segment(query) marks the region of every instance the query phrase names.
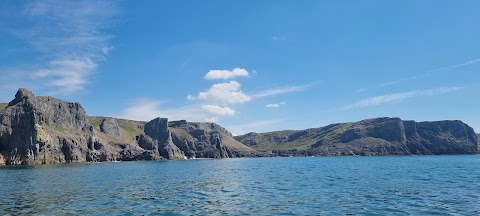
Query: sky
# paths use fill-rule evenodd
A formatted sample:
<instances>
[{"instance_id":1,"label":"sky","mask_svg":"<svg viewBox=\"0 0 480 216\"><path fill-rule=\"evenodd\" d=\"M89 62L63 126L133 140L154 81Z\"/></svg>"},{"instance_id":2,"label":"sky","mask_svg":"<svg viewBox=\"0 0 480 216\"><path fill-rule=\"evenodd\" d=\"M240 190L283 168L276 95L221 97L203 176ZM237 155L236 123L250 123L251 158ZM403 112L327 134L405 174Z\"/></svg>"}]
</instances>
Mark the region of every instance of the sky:
<instances>
[{"instance_id":1,"label":"sky","mask_svg":"<svg viewBox=\"0 0 480 216\"><path fill-rule=\"evenodd\" d=\"M406 120L426 121L445 120L462 120L480 133L480 12L480 1L419 0L386 1L380 0L354 1L301 1L267 0L263 1L181 0L158 1L136 0L108 1L78 0L42 0L38 1L4 0L0 2L0 102L11 101L20 87L31 89L35 95L49 95L68 101L81 103L90 116L104 116L147 121L157 117L166 117L170 119L218 123L237 135L254 132L321 127L332 123L349 122L378 117L399 117Z\"/></svg>"}]
</instances>

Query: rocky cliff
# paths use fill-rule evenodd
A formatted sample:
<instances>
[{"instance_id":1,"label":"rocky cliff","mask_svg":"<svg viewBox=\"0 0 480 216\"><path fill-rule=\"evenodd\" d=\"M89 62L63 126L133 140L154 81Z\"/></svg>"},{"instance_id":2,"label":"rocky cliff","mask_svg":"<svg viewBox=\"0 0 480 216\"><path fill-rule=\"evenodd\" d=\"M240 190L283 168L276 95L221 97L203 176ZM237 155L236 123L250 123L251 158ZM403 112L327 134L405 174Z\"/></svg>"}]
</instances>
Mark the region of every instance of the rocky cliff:
<instances>
[{"instance_id":1,"label":"rocky cliff","mask_svg":"<svg viewBox=\"0 0 480 216\"><path fill-rule=\"evenodd\" d=\"M426 122L403 121L397 118L383 118L369 119L353 123L333 124L325 127L302 130L281 131L257 134L251 133L234 138L226 129L215 123L201 123L182 121L169 121L165 118L157 118L147 122L101 117L88 117L81 104L67 102L51 97L33 95L28 89L20 89L9 104L0 103L0 165L31 164L48 164L72 162L182 159L189 158L224 158L254 156L325 155L395 155L464 154L473 154L478 152L478 135L467 125L459 121L448 121Z\"/></svg>"},{"instance_id":2,"label":"rocky cliff","mask_svg":"<svg viewBox=\"0 0 480 216\"><path fill-rule=\"evenodd\" d=\"M477 145L478 153L480 153L480 134L476 134L477 136Z\"/></svg>"},{"instance_id":3,"label":"rocky cliff","mask_svg":"<svg viewBox=\"0 0 480 216\"><path fill-rule=\"evenodd\" d=\"M96 141L93 133L93 129L88 122L85 112L81 105L77 103L69 103L50 97L35 97L31 92L26 89L20 89L16 94L14 99L0 113L0 163L7 164L28 164L51 163L74 162L72 161L85 162L90 157L96 153L95 149L89 147L93 146Z\"/></svg>"},{"instance_id":4,"label":"rocky cliff","mask_svg":"<svg viewBox=\"0 0 480 216\"><path fill-rule=\"evenodd\" d=\"M230 133L223 128L215 124L203 123L190 123L185 121L169 123L166 118L157 118L149 122L143 122L103 117L87 117L85 110L79 103L70 103L52 97L36 96L26 89L20 89L9 104L0 104L0 164L14 165L19 164L48 164L73 162L136 160L184 159L188 157L224 158L258 154L256 151L234 140Z\"/></svg>"},{"instance_id":5,"label":"rocky cliff","mask_svg":"<svg viewBox=\"0 0 480 216\"><path fill-rule=\"evenodd\" d=\"M254 156L258 154L256 151L251 148L244 145L233 138L232 134L218 124L212 123L195 123L183 121L176 121L168 123L172 133L173 142L185 153L187 157L194 158L225 158L249 156Z\"/></svg>"},{"instance_id":6,"label":"rocky cliff","mask_svg":"<svg viewBox=\"0 0 480 216\"><path fill-rule=\"evenodd\" d=\"M352 123L333 124L325 127L294 131L283 131L264 133L259 134L255 133L251 133L241 136L236 137L237 140L255 149L265 151L271 151L275 154L282 155L402 155L473 154L477 153L477 137L472 128L460 121L447 121L425 122L403 121L398 118L374 118Z\"/></svg>"}]
</instances>

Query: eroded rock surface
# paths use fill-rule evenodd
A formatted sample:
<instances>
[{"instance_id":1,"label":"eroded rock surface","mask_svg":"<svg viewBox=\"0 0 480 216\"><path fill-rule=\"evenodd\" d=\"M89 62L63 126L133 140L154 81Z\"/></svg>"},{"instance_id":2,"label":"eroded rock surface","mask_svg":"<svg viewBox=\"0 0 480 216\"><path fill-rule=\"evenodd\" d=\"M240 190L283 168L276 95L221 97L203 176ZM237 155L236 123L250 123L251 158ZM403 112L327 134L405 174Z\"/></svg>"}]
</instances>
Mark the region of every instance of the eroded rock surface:
<instances>
[{"instance_id":1,"label":"eroded rock surface","mask_svg":"<svg viewBox=\"0 0 480 216\"><path fill-rule=\"evenodd\" d=\"M237 154L232 154L229 148L223 145L223 137L217 134L228 135L227 140L234 140L230 133L223 128L217 125L212 126L208 123L190 123L183 121L186 125L195 124L197 130L185 131L181 129L174 129L178 132L187 134L191 139L179 141L181 139L170 131L168 119L164 118L157 118L147 123L143 122L105 117L87 117L85 110L79 103L71 103L47 96L36 96L27 89L19 89L12 101L3 105L0 111L0 164L14 165L21 164L48 164L74 162L98 162L103 161L185 159L187 154L193 157L223 158L238 156L255 155L256 151L236 141L240 148ZM191 135L187 133L196 133Z\"/></svg>"},{"instance_id":2,"label":"eroded rock surface","mask_svg":"<svg viewBox=\"0 0 480 216\"><path fill-rule=\"evenodd\" d=\"M237 140L258 150L270 150L274 154L285 156L290 155L326 155L330 156L349 155L426 155L453 154L474 154L478 153L478 149L477 137L473 129L461 121L445 121L425 122L403 121L398 118L375 118L352 123L346 123L334 124L323 127L297 131L283 131L263 133L259 134L255 133L251 133L236 137Z\"/></svg>"}]
</instances>

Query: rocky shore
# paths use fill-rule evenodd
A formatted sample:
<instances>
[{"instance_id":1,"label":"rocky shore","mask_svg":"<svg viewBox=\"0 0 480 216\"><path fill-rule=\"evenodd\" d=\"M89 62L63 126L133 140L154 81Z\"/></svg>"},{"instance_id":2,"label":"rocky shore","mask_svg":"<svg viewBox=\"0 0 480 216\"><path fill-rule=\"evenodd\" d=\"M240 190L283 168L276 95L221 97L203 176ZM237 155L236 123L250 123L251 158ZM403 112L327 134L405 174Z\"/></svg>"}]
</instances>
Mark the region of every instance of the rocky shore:
<instances>
[{"instance_id":1,"label":"rocky shore","mask_svg":"<svg viewBox=\"0 0 480 216\"><path fill-rule=\"evenodd\" d=\"M329 125L325 127L294 131L282 131L263 133L251 133L236 137L237 140L257 150L268 151L280 156L332 156L355 155L365 156L386 155L435 155L458 154L478 154L478 138L473 129L466 124L458 120L450 121L419 122L411 121L404 121L398 118L374 118L351 123L341 123Z\"/></svg>"},{"instance_id":2,"label":"rocky shore","mask_svg":"<svg viewBox=\"0 0 480 216\"><path fill-rule=\"evenodd\" d=\"M13 100L2 108L0 112L0 164L8 165L29 164L49 164L73 162L127 161L136 160L155 160L201 158L222 158L255 156L263 154L236 141L227 130L215 123L194 123L183 121L170 122L165 118L157 118L148 122L144 122L103 117L88 117L82 106L78 103L71 103L47 96L36 96L30 91L26 89L19 89Z\"/></svg>"},{"instance_id":3,"label":"rocky shore","mask_svg":"<svg viewBox=\"0 0 480 216\"><path fill-rule=\"evenodd\" d=\"M290 156L397 155L469 154L478 154L478 136L471 127L460 121L415 122L402 120L398 118L383 118L369 119L358 122L334 124L325 127L302 130L281 131L265 133L251 133L236 137L218 124L181 121L169 121L165 118L157 118L147 122L104 117L88 116L80 103L66 102L49 96L36 96L28 89L19 89L12 101L7 104L0 103L0 165L21 165L113 161L152 160L181 160L191 158L222 158L245 157Z\"/></svg>"}]
</instances>

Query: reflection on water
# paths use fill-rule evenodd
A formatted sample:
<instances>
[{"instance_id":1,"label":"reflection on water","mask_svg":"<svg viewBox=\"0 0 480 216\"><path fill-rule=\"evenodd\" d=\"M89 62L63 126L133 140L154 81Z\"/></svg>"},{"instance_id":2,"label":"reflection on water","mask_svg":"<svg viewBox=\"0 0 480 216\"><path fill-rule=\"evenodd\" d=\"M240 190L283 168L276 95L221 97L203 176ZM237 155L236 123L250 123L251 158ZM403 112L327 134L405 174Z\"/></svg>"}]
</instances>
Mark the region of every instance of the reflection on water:
<instances>
[{"instance_id":1,"label":"reflection on water","mask_svg":"<svg viewBox=\"0 0 480 216\"><path fill-rule=\"evenodd\" d=\"M255 158L153 162L132 162L0 167L0 214L47 214L63 215L68 214L81 215L85 214L138 215L207 215L214 214L287 215L364 214L447 214L478 215L480 210L480 156L413 156L411 157L353 157Z\"/></svg>"}]
</instances>

